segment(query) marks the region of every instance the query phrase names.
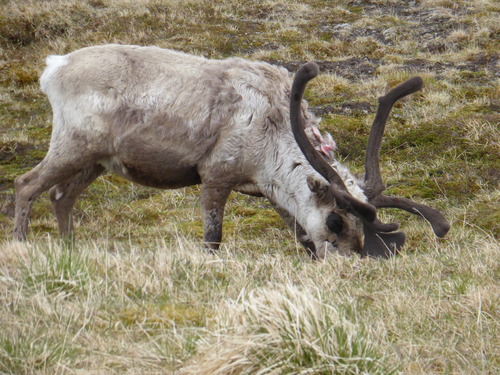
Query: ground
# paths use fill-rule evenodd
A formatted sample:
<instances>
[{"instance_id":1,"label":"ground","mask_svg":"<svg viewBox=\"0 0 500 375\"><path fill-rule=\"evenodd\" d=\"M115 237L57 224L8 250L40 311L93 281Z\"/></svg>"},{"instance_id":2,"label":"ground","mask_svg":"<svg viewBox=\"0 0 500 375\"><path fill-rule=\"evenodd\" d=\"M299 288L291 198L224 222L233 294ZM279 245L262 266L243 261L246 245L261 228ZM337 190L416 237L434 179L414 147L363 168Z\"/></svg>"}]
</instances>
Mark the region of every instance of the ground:
<instances>
[{"instance_id":1,"label":"ground","mask_svg":"<svg viewBox=\"0 0 500 375\"><path fill-rule=\"evenodd\" d=\"M113 0L64 1L4 0L0 12L0 296L0 325L7 328L0 333L0 373L157 373L166 372L227 374L274 373L317 373L498 374L500 270L498 265L500 156L499 101L499 7L494 0L341 1L305 0L246 2L239 1ZM14 179L40 162L47 151L51 128L51 110L37 83L47 55L67 53L83 46L106 43L156 45L215 58L234 56L267 61L294 71L305 61L317 61L322 71L305 93L313 112L322 117L321 130L331 132L338 145L339 157L357 173L363 173L364 148L378 96L410 76L422 75L425 89L398 104L391 115L382 147L382 172L390 193L406 196L442 210L453 226L447 238L436 240L426 223L413 216L388 210L381 217L400 221L409 239L401 256L388 261L334 258L321 263L309 261L291 233L265 200L231 194L224 224L224 247L219 257L203 253L198 187L165 192L133 185L113 175L103 176L86 191L75 209L76 242L61 244L46 193L35 203L28 244L11 243Z\"/></svg>"}]
</instances>

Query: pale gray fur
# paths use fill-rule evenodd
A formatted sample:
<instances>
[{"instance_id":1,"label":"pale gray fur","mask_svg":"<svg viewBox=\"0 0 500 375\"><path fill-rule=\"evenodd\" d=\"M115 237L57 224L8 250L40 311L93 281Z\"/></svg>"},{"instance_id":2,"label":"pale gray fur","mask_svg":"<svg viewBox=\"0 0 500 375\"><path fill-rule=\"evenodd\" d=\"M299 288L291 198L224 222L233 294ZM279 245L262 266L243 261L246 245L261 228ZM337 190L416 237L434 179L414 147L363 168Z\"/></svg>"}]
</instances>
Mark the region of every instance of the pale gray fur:
<instances>
[{"instance_id":1,"label":"pale gray fur","mask_svg":"<svg viewBox=\"0 0 500 375\"><path fill-rule=\"evenodd\" d=\"M298 147L290 128L289 105L291 78L286 70L263 62L253 62L237 58L213 60L155 47L106 45L85 48L63 56L50 56L41 79L41 86L51 102L54 118L50 148L44 160L32 170L16 180L16 213L14 235L23 240L27 232L29 212L34 199L42 192L49 189L61 234L71 235L71 210L77 197L105 168L140 184L162 188L174 188L202 183L202 214L207 245L216 248L221 238L224 205L230 190L265 195L283 215L293 219L304 232L303 239L313 243L319 257L334 250L344 254L361 250L359 222L354 216L336 207L335 202L324 203L311 189L327 182L311 167ZM326 219L333 211L343 217L345 226L342 234L331 233L325 225ZM317 121L304 104L302 109L307 128L316 126ZM342 176L353 177L346 169L333 161Z\"/></svg>"}]
</instances>

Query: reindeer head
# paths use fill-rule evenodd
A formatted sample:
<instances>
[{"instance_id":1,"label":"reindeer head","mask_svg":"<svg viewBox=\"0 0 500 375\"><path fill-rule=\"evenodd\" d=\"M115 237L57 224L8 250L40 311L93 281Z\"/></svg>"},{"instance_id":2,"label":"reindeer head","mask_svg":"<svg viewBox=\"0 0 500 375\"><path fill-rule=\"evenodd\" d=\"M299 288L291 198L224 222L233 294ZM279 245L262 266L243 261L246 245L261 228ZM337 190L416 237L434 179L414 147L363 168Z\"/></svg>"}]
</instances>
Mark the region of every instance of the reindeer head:
<instances>
[{"instance_id":1,"label":"reindeer head","mask_svg":"<svg viewBox=\"0 0 500 375\"><path fill-rule=\"evenodd\" d=\"M365 193L368 201L364 202L353 197L348 191L342 179L337 172L314 148L306 135L300 111L303 93L308 82L319 74L319 67L313 63L307 63L300 67L294 79L291 92L290 115L293 134L300 148L313 168L325 178L327 182L317 180L313 177L308 178L308 185L318 201L318 206L323 208L322 220L324 220L323 228L331 234L325 238L325 246L332 246L344 254L348 248L365 256L388 257L398 252L404 244L405 236L403 232L398 232L399 223L382 223L377 218L376 209L386 207L399 208L422 217L430 223L436 235L442 237L449 231L450 225L439 211L405 198L382 195L385 188L381 178L379 163L380 148L385 126L391 109L396 101L421 89L423 85L421 77L414 77L399 85L380 98L376 116L370 132L366 154L365 167ZM364 236L364 243L362 247L356 233L361 225Z\"/></svg>"}]
</instances>

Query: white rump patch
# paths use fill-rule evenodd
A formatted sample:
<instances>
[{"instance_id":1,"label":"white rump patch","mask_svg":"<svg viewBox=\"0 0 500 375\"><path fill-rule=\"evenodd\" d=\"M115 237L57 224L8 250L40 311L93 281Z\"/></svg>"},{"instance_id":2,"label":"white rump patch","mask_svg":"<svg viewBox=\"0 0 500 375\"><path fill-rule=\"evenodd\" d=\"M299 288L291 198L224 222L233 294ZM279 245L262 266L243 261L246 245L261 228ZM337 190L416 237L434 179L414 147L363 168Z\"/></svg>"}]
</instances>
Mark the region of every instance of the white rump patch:
<instances>
[{"instance_id":1,"label":"white rump patch","mask_svg":"<svg viewBox=\"0 0 500 375\"><path fill-rule=\"evenodd\" d=\"M45 93L48 85L52 79L54 75L60 68L68 63L68 55L51 55L46 58L46 67L40 79L41 90Z\"/></svg>"}]
</instances>

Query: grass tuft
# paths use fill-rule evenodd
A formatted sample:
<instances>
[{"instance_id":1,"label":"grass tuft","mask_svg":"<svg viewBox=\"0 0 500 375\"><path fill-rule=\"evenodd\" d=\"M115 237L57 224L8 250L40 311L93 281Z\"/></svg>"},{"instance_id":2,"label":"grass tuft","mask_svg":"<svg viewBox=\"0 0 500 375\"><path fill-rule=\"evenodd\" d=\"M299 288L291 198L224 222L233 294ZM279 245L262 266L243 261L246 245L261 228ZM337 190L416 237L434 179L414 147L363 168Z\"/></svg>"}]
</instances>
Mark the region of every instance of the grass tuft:
<instances>
[{"instance_id":1,"label":"grass tuft","mask_svg":"<svg viewBox=\"0 0 500 375\"><path fill-rule=\"evenodd\" d=\"M397 369L386 366L383 353L372 340L366 327L361 324L353 324L336 307L323 302L319 291L304 291L292 286L285 286L280 290L265 289L240 295L237 301L228 301L224 313L220 314L215 337L199 349L201 353L194 358L193 363L182 370L180 374L269 374L276 373L299 374L357 374L361 373L380 374L395 374Z\"/></svg>"}]
</instances>

